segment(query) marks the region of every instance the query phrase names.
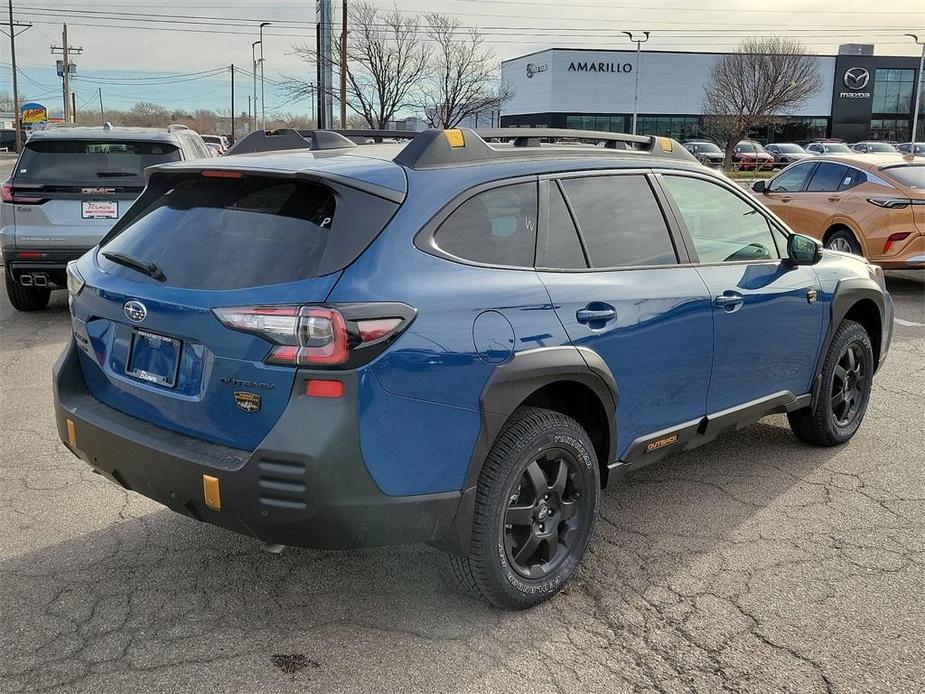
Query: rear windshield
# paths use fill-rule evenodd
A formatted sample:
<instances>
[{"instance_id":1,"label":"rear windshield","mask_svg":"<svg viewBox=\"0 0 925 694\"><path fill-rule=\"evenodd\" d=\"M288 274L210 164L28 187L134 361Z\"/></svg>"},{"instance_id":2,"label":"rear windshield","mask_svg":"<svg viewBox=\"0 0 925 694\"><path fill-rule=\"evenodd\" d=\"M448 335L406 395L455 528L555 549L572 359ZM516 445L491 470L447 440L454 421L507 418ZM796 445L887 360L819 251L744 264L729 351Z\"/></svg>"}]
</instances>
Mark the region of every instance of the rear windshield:
<instances>
[{"instance_id":1,"label":"rear windshield","mask_svg":"<svg viewBox=\"0 0 925 694\"><path fill-rule=\"evenodd\" d=\"M98 260L105 271L141 282L158 281L104 258L105 253L116 253L157 266L167 286L196 289L233 289L297 281L337 271L353 260L382 228L395 209L395 204L344 186L337 190L310 182L268 177L214 178L197 175L170 181L159 192L153 184L138 202L143 208L126 226L103 241Z\"/></svg>"},{"instance_id":2,"label":"rear windshield","mask_svg":"<svg viewBox=\"0 0 925 694\"><path fill-rule=\"evenodd\" d=\"M881 169L881 172L886 174L902 185L919 190L925 191L925 165L900 165Z\"/></svg>"},{"instance_id":3,"label":"rear windshield","mask_svg":"<svg viewBox=\"0 0 925 694\"><path fill-rule=\"evenodd\" d=\"M95 140L39 140L27 143L15 174L16 180L67 180L90 181L128 179L142 180L145 167L180 160L180 153L177 147L169 143Z\"/></svg>"}]
</instances>

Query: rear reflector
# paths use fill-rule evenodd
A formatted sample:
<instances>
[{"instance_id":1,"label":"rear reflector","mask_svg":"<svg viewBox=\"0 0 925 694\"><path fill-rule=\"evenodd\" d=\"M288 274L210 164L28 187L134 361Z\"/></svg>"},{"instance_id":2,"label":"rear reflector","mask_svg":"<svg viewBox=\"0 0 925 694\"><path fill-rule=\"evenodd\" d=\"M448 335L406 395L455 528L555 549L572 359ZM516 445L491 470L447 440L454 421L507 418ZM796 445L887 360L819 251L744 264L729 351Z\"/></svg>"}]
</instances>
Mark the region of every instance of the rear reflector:
<instances>
[{"instance_id":1,"label":"rear reflector","mask_svg":"<svg viewBox=\"0 0 925 694\"><path fill-rule=\"evenodd\" d=\"M898 232L889 236L886 241L883 249L883 253L886 254L891 248L894 242L901 241L905 239L912 234L909 232Z\"/></svg>"},{"instance_id":2,"label":"rear reflector","mask_svg":"<svg viewBox=\"0 0 925 694\"><path fill-rule=\"evenodd\" d=\"M220 481L216 477L204 474L202 477L203 483L203 487L204 501L207 507L216 511L220 511L222 507L220 489Z\"/></svg>"},{"instance_id":3,"label":"rear reflector","mask_svg":"<svg viewBox=\"0 0 925 694\"><path fill-rule=\"evenodd\" d=\"M332 398L339 398L343 396L343 382L334 380L309 380L306 386L306 395L311 397Z\"/></svg>"},{"instance_id":4,"label":"rear reflector","mask_svg":"<svg viewBox=\"0 0 925 694\"><path fill-rule=\"evenodd\" d=\"M20 251L16 254L19 259L41 259L45 254L41 252L24 251Z\"/></svg>"}]
</instances>

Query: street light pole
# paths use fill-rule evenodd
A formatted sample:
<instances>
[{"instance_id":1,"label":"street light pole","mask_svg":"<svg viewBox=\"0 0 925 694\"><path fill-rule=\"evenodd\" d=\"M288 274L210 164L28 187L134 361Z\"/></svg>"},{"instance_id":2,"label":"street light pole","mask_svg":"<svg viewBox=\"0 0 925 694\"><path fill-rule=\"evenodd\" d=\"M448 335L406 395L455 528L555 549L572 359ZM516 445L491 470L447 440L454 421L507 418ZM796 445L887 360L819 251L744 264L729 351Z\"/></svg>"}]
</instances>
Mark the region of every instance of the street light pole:
<instances>
[{"instance_id":1,"label":"street light pole","mask_svg":"<svg viewBox=\"0 0 925 694\"><path fill-rule=\"evenodd\" d=\"M261 92L260 96L261 116L261 125L262 129L266 129L265 102L264 79L264 56L263 33L263 27L270 25L270 22L263 22L259 25L260 59L260 76Z\"/></svg>"},{"instance_id":2,"label":"street light pole","mask_svg":"<svg viewBox=\"0 0 925 694\"><path fill-rule=\"evenodd\" d=\"M253 113L251 121L251 130L256 130L257 116L257 60L255 50L256 46L262 42L260 41L252 42L252 66L253 88Z\"/></svg>"},{"instance_id":3,"label":"street light pole","mask_svg":"<svg viewBox=\"0 0 925 694\"><path fill-rule=\"evenodd\" d=\"M912 143L911 152L914 156L916 148L918 117L921 106L920 100L925 80L923 77L923 67L925 67L925 40L920 41L917 35L913 34L906 34L906 36L911 36L916 43L922 45L922 50L918 70L916 82L911 136L910 140Z\"/></svg>"},{"instance_id":4,"label":"street light pole","mask_svg":"<svg viewBox=\"0 0 925 694\"><path fill-rule=\"evenodd\" d=\"M632 126L632 133L637 134L638 105L639 85L639 65L641 49L641 44L649 40L650 31L642 31L643 38L634 38L633 32L629 31L622 31L631 41L636 43L636 58L634 70L635 74L634 103Z\"/></svg>"}]
</instances>

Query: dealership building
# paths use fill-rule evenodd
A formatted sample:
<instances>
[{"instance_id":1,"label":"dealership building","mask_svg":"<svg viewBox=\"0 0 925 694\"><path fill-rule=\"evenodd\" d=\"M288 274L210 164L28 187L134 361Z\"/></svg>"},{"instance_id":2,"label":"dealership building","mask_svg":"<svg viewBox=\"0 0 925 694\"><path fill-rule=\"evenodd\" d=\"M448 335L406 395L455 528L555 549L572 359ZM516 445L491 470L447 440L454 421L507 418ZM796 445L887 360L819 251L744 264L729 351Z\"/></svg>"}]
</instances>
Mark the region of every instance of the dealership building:
<instances>
[{"instance_id":1,"label":"dealership building","mask_svg":"<svg viewBox=\"0 0 925 694\"><path fill-rule=\"evenodd\" d=\"M702 106L713 66L724 54L662 51L641 51L637 76L635 51L551 48L502 62L502 79L513 88L513 96L503 109L500 123L505 127L528 126L631 132L636 78L639 83L637 131L642 134L660 134L682 139L702 137ZM817 56L823 87L791 112L782 114L781 122L750 133L763 142L790 141L820 137L840 138L850 142L868 139L909 141L919 61L917 57L874 55L874 45L850 44L839 47L839 54ZM922 140L925 125L920 114L917 140Z\"/></svg>"}]
</instances>

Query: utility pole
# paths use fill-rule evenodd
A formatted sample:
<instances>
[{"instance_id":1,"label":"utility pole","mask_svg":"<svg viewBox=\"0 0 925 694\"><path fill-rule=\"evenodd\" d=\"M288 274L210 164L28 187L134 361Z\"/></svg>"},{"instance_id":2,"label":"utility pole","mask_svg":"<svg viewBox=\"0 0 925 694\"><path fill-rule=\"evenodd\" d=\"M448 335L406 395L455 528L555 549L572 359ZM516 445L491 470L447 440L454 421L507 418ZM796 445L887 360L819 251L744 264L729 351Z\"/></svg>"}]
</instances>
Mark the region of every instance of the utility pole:
<instances>
[{"instance_id":1,"label":"utility pole","mask_svg":"<svg viewBox=\"0 0 925 694\"><path fill-rule=\"evenodd\" d=\"M252 42L252 66L253 88L253 97L252 101L253 105L253 113L250 126L251 131L256 130L257 115L257 62L255 50L257 45L262 45L262 41L258 41Z\"/></svg>"},{"instance_id":2,"label":"utility pole","mask_svg":"<svg viewBox=\"0 0 925 694\"><path fill-rule=\"evenodd\" d=\"M923 76L923 68L925 68L925 40L920 41L918 36L914 34L906 34L906 36L911 36L916 43L922 45L922 50L917 74L912 125L912 129L910 141L912 142L911 152L914 157L916 147L917 135L918 118L921 107L921 95L925 81L925 76Z\"/></svg>"},{"instance_id":3,"label":"utility pole","mask_svg":"<svg viewBox=\"0 0 925 694\"><path fill-rule=\"evenodd\" d=\"M317 95L317 129L330 129L334 122L333 106L332 57L332 25L331 20L332 0L318 0L316 4L316 31L317 79L316 83Z\"/></svg>"},{"instance_id":4,"label":"utility pole","mask_svg":"<svg viewBox=\"0 0 925 694\"><path fill-rule=\"evenodd\" d=\"M101 124L105 123L102 93L101 88L98 88L99 101Z\"/></svg>"},{"instance_id":5,"label":"utility pole","mask_svg":"<svg viewBox=\"0 0 925 694\"><path fill-rule=\"evenodd\" d=\"M62 46L51 46L51 51L53 55L60 51L62 56L63 101L64 111L64 122L73 122L73 116L69 98L70 88L70 78L71 68L70 55L73 53L78 55L82 53L83 47L69 47L67 33L67 25L63 23L62 40Z\"/></svg>"},{"instance_id":6,"label":"utility pole","mask_svg":"<svg viewBox=\"0 0 925 694\"><path fill-rule=\"evenodd\" d=\"M342 5L342 26L340 46L340 109L341 129L347 129L347 96L346 85L347 81L346 77L347 73L347 27L348 23L347 4L347 0L343 0Z\"/></svg>"},{"instance_id":7,"label":"utility pole","mask_svg":"<svg viewBox=\"0 0 925 694\"><path fill-rule=\"evenodd\" d=\"M231 140L230 144L233 144L235 140L235 68L234 64L231 64L231 100L230 98L231 106Z\"/></svg>"},{"instance_id":8,"label":"utility pole","mask_svg":"<svg viewBox=\"0 0 925 694\"><path fill-rule=\"evenodd\" d=\"M270 25L270 22L263 22L259 24L260 58L260 95L261 117L261 128L265 130L266 128L265 101L264 80L264 55L263 32L263 27Z\"/></svg>"},{"instance_id":9,"label":"utility pole","mask_svg":"<svg viewBox=\"0 0 925 694\"><path fill-rule=\"evenodd\" d=\"M641 44L649 40L650 31L642 31L643 38L634 38L633 32L627 31L623 31L623 33L628 36L631 41L636 43L636 58L634 70L635 74L634 103L632 126L632 133L637 134L638 105L639 85L639 76L640 72L639 67L640 62Z\"/></svg>"},{"instance_id":10,"label":"utility pole","mask_svg":"<svg viewBox=\"0 0 925 694\"><path fill-rule=\"evenodd\" d=\"M77 122L76 94L73 90L70 93L71 108L72 122L76 124Z\"/></svg>"},{"instance_id":11,"label":"utility pole","mask_svg":"<svg viewBox=\"0 0 925 694\"><path fill-rule=\"evenodd\" d=\"M12 83L13 89L13 115L15 134L16 152L21 151L22 142L21 139L21 117L18 90L17 65L15 47L15 37L19 34L31 28L32 24L24 23L14 22L12 0L9 0L9 33L7 34L10 38L11 48ZM16 31L16 27L22 27L21 31Z\"/></svg>"}]
</instances>

